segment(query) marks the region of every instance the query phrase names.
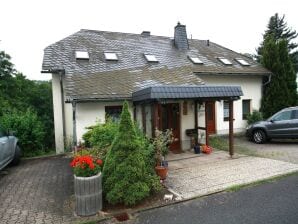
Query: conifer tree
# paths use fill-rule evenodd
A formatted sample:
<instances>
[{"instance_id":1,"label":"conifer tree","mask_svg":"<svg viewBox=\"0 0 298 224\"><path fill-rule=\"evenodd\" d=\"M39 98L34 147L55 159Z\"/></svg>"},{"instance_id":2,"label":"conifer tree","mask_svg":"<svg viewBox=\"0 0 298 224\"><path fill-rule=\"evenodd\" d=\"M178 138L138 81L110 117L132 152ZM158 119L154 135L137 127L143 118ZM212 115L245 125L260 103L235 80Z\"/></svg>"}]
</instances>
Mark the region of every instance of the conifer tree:
<instances>
[{"instance_id":1,"label":"conifer tree","mask_svg":"<svg viewBox=\"0 0 298 224\"><path fill-rule=\"evenodd\" d=\"M295 71L298 72L298 52L297 50L298 44L294 42L298 35L298 33L287 26L287 24L285 21L285 16L279 17L278 13L275 14L275 15L271 17L267 26L267 30L265 32L263 36L263 41L258 48L256 58L260 63L263 56L263 51L265 39L270 36L272 38L276 41L283 39L287 40L287 45L288 51L290 55L290 58L294 66Z\"/></svg>"},{"instance_id":2,"label":"conifer tree","mask_svg":"<svg viewBox=\"0 0 298 224\"><path fill-rule=\"evenodd\" d=\"M261 63L273 73L270 83L266 87L263 97L262 102L262 107L261 109L265 118L266 118L283 108L296 105L297 99L297 94L296 73L295 73L292 61L290 58L289 52L288 43L286 39L276 40L273 35L268 35L265 40L262 51L262 58Z\"/></svg>"},{"instance_id":3,"label":"conifer tree","mask_svg":"<svg viewBox=\"0 0 298 224\"><path fill-rule=\"evenodd\" d=\"M159 180L157 176L151 172L146 161L148 160L145 155L144 151L145 149L137 136L135 128L128 109L128 104L126 101L123 106L119 127L119 131L113 142L110 150L108 151L104 165L103 172L103 186L104 194L108 202L112 204L123 203L127 205L133 205L150 194L151 190L158 189L159 184Z\"/></svg>"}]
</instances>

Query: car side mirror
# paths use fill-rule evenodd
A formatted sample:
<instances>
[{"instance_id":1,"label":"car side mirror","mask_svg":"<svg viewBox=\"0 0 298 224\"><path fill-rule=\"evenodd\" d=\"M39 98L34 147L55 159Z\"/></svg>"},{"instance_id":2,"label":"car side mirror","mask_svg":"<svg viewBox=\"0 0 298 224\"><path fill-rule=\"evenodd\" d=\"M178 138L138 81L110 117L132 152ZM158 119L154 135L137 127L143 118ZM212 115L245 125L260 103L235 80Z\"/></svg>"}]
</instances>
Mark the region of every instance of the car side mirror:
<instances>
[{"instance_id":1,"label":"car side mirror","mask_svg":"<svg viewBox=\"0 0 298 224\"><path fill-rule=\"evenodd\" d=\"M270 122L273 123L276 121L274 119L270 119Z\"/></svg>"}]
</instances>

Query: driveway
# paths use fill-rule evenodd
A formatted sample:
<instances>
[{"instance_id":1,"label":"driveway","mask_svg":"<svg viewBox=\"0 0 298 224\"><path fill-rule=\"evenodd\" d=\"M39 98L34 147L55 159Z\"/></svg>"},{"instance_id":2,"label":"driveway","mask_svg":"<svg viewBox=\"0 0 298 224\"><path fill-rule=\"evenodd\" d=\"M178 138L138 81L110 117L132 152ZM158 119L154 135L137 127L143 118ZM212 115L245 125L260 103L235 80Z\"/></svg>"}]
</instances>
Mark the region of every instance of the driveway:
<instances>
[{"instance_id":1,"label":"driveway","mask_svg":"<svg viewBox=\"0 0 298 224\"><path fill-rule=\"evenodd\" d=\"M206 195L212 193L223 191L227 188L237 185L247 184L285 174L298 171L298 164L296 164L264 158L241 155L237 155L231 159L227 152L223 151L215 151L209 155L203 154L196 155L192 152L186 152L182 154L183 159L177 158L177 154L169 154L168 158L169 162L169 172L165 184L171 192L182 199L189 199L194 197Z\"/></svg>"},{"instance_id":2,"label":"driveway","mask_svg":"<svg viewBox=\"0 0 298 224\"><path fill-rule=\"evenodd\" d=\"M60 157L51 157L53 158L29 160L23 160L19 166L6 168L4 171L0 171L0 216L1 224L12 223L28 223L32 224L37 223L72 223L75 219L73 212L73 178L69 164L69 159Z\"/></svg>"},{"instance_id":3,"label":"driveway","mask_svg":"<svg viewBox=\"0 0 298 224\"><path fill-rule=\"evenodd\" d=\"M263 157L278 160L294 163L298 164L298 140L271 140L271 141L264 144L256 144L252 142L247 140L247 138L243 137L235 137L235 145L236 151L238 147L240 150L240 152L251 155Z\"/></svg>"}]
</instances>

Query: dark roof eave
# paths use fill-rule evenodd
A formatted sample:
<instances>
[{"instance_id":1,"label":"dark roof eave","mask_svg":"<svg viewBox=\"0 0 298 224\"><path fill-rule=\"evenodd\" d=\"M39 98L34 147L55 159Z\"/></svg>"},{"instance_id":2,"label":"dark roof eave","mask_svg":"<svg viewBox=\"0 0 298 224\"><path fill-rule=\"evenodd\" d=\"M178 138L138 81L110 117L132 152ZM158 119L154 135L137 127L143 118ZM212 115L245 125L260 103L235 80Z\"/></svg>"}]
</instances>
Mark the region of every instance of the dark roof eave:
<instances>
[{"instance_id":1,"label":"dark roof eave","mask_svg":"<svg viewBox=\"0 0 298 224\"><path fill-rule=\"evenodd\" d=\"M235 72L219 72L213 71L215 72L207 71L209 72L199 71L194 71L194 74L198 74L211 75L233 75L237 76L235 75L246 76L244 75L250 76L254 75L259 76L269 76L273 74L274 73L267 71L269 72L260 73L252 72L248 73L248 72L243 73Z\"/></svg>"},{"instance_id":2,"label":"dark roof eave","mask_svg":"<svg viewBox=\"0 0 298 224\"><path fill-rule=\"evenodd\" d=\"M133 100L134 103L139 104L137 103L150 102L156 101L159 102L169 101L178 100L195 100L199 102L213 101L228 100L234 100L232 101L239 100L240 98L240 96L224 96L222 97L191 97L181 98L183 97L177 98L156 98L141 100Z\"/></svg>"},{"instance_id":3,"label":"dark roof eave","mask_svg":"<svg viewBox=\"0 0 298 224\"><path fill-rule=\"evenodd\" d=\"M80 103L89 102L105 102L118 101L122 101L126 100L131 101L132 99L132 97L108 97L104 98L70 98L65 101L65 103L80 102Z\"/></svg>"},{"instance_id":4,"label":"dark roof eave","mask_svg":"<svg viewBox=\"0 0 298 224\"><path fill-rule=\"evenodd\" d=\"M233 100L238 100L243 94L242 90L240 86L219 86L203 85L198 86L154 86L142 89L132 93L132 99L134 102L138 102L146 100L165 100L192 99L206 101L207 99L218 100L226 100L224 99Z\"/></svg>"}]
</instances>

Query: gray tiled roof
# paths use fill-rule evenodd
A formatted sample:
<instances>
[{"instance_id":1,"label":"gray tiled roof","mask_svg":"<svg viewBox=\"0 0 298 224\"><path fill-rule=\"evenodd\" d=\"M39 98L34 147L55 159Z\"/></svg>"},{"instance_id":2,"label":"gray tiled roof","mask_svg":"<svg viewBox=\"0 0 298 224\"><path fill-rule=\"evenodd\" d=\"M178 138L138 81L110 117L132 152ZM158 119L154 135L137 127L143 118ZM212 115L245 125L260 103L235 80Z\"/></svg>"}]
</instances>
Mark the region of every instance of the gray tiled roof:
<instances>
[{"instance_id":1,"label":"gray tiled roof","mask_svg":"<svg viewBox=\"0 0 298 224\"><path fill-rule=\"evenodd\" d=\"M193 74L190 68L186 67L181 67L173 69L162 68L160 69L151 69L150 66L145 67L135 68L135 70L129 69L120 70L84 75L73 75L71 74L66 76L66 85L65 89L67 97L67 100L82 100L115 99L113 100L122 99L131 99L132 95L131 94L135 91L151 86L170 85L199 85L202 83L200 78Z\"/></svg>"},{"instance_id":2,"label":"gray tiled roof","mask_svg":"<svg viewBox=\"0 0 298 224\"><path fill-rule=\"evenodd\" d=\"M61 69L65 70L65 77L66 95L68 99L94 99L117 98L131 98L131 93L137 90L142 86L157 84L172 85L183 84L190 84L197 85L202 82L194 73L235 74L247 74L260 75L269 74L270 72L251 59L211 42L208 47L205 40L188 40L189 46L189 50L179 50L174 46L173 41L170 37L153 36L145 37L139 34L133 34L87 30L81 30L47 47L44 51L44 55L42 67L43 70L50 70ZM90 60L76 60L75 55L75 50L85 50L89 52ZM110 51L117 53L119 61L106 61L103 52ZM154 54L159 62L157 63L148 63L144 57L144 53ZM233 65L229 66L223 65L217 58L223 56L232 61ZM202 65L192 63L187 56L198 56L204 64ZM250 66L243 66L236 62L234 58L243 58L251 64Z\"/></svg>"},{"instance_id":3,"label":"gray tiled roof","mask_svg":"<svg viewBox=\"0 0 298 224\"><path fill-rule=\"evenodd\" d=\"M169 85L171 86L154 86L150 87L137 91L132 94L132 101L139 101L157 99L191 99L195 98L200 99L208 98L209 99L213 98L217 99L238 98L243 95L243 93L240 86L214 86L210 85L188 86L175 86Z\"/></svg>"}]
</instances>

